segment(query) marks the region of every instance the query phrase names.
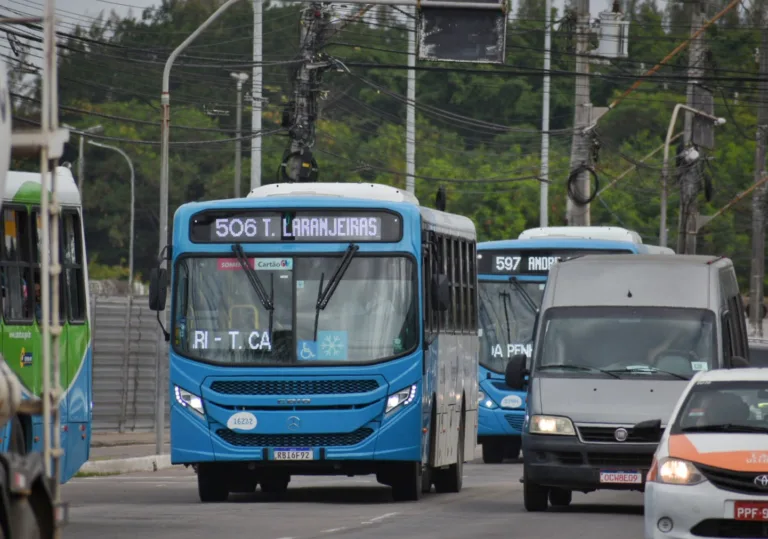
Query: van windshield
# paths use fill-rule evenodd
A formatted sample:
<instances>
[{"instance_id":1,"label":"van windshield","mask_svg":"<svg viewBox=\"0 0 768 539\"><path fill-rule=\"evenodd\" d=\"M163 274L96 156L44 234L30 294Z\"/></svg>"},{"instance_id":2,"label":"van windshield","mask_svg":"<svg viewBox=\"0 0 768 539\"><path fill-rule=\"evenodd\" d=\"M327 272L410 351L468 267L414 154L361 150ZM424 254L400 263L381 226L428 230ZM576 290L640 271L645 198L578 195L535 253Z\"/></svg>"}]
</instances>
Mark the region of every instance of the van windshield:
<instances>
[{"instance_id":1,"label":"van windshield","mask_svg":"<svg viewBox=\"0 0 768 539\"><path fill-rule=\"evenodd\" d=\"M642 377L690 378L698 371L710 370L717 365L716 327L714 313L701 309L650 307L561 307L548 310L543 321L541 343L536 352L536 375L580 377L597 376Z\"/></svg>"}]
</instances>

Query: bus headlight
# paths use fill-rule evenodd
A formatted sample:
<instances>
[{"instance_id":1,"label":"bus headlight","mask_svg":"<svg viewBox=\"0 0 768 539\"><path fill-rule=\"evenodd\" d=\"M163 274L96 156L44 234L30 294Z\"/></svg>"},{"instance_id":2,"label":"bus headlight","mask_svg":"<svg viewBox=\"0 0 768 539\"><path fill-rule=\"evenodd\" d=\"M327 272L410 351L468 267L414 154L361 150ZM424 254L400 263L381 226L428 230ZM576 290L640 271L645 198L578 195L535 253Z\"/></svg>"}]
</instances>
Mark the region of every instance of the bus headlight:
<instances>
[{"instance_id":1,"label":"bus headlight","mask_svg":"<svg viewBox=\"0 0 768 539\"><path fill-rule=\"evenodd\" d=\"M533 415L530 419L530 423L529 432L533 434L560 435L575 435L575 430L572 422L568 417L540 415Z\"/></svg>"},{"instance_id":2,"label":"bus headlight","mask_svg":"<svg viewBox=\"0 0 768 539\"><path fill-rule=\"evenodd\" d=\"M414 384L391 395L387 398L387 402L385 412L387 414L399 407L408 405L415 399L416 395L417 385Z\"/></svg>"},{"instance_id":3,"label":"bus headlight","mask_svg":"<svg viewBox=\"0 0 768 539\"><path fill-rule=\"evenodd\" d=\"M174 386L176 399L179 404L183 407L190 408L201 415L205 415L202 399L198 396L191 393L177 386Z\"/></svg>"}]
</instances>

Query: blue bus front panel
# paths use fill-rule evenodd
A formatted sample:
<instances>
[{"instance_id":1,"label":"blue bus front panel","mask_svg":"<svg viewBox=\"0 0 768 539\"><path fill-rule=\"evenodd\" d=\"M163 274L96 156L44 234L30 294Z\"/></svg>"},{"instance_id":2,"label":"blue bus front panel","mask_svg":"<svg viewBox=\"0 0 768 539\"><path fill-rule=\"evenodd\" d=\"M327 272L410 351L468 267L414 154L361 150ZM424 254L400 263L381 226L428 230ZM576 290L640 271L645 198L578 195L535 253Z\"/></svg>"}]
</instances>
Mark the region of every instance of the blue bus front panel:
<instances>
[{"instance_id":1,"label":"blue bus front panel","mask_svg":"<svg viewBox=\"0 0 768 539\"><path fill-rule=\"evenodd\" d=\"M488 437L520 437L525 415L525 407L526 393L512 390L501 380L483 376L480 380L480 389L482 393L478 399L479 411L478 442L482 444L482 439ZM482 376L485 369L480 368Z\"/></svg>"},{"instance_id":2,"label":"blue bus front panel","mask_svg":"<svg viewBox=\"0 0 768 539\"><path fill-rule=\"evenodd\" d=\"M292 473L310 473L314 470L330 473L327 461L355 461L360 464L383 460L402 461L420 461L422 457L422 403L421 358L419 352L392 362L369 366L309 368L255 368L219 367L189 360L171 353L171 458L174 465L218 461L236 461L266 464L273 463L294 468ZM413 396L389 412L385 412L389 396L406 389ZM176 387L201 398L202 414L179 397ZM276 452L299 452L301 460L280 460ZM248 417L248 422L238 424L237 417Z\"/></svg>"}]
</instances>

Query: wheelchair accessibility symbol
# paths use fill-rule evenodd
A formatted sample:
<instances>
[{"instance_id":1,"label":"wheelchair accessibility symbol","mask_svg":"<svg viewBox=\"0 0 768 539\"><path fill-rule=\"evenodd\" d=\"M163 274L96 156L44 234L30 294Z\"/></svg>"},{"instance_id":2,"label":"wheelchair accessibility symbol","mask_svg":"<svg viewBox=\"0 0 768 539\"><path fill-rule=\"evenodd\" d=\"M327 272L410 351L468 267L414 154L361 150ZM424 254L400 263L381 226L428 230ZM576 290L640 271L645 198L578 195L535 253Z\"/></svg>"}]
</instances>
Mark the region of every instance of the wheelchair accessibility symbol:
<instances>
[{"instance_id":1,"label":"wheelchair accessibility symbol","mask_svg":"<svg viewBox=\"0 0 768 539\"><path fill-rule=\"evenodd\" d=\"M299 343L297 353L299 359L307 361L316 360L317 358L317 343L314 341L308 341L300 340Z\"/></svg>"}]
</instances>

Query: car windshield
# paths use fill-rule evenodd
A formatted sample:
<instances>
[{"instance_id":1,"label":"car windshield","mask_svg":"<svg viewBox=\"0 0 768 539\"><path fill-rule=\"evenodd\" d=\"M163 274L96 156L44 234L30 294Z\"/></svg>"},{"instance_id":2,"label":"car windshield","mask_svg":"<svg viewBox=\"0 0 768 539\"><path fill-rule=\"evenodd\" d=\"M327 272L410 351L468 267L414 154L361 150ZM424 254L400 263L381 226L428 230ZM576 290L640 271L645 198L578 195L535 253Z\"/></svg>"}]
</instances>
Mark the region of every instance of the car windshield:
<instances>
[{"instance_id":1,"label":"car windshield","mask_svg":"<svg viewBox=\"0 0 768 539\"><path fill-rule=\"evenodd\" d=\"M285 258L247 258L256 277L254 286L236 258L185 258L177 262L174 295L173 346L177 352L193 359L226 364L290 365L311 362L344 362L367 363L395 357L411 351L418 345L418 306L414 265L407 257L374 257L354 256L324 309L317 309L320 283L325 290L343 258L338 255ZM269 301L262 302L256 290L260 282Z\"/></svg>"},{"instance_id":2,"label":"car windshield","mask_svg":"<svg viewBox=\"0 0 768 539\"><path fill-rule=\"evenodd\" d=\"M536 367L548 376L609 376L613 374L623 377L645 376L689 379L698 371L711 369L717 362L715 319L713 312L700 309L650 307L563 307L549 309L543 322L541 344L536 351Z\"/></svg>"},{"instance_id":3,"label":"car windshield","mask_svg":"<svg viewBox=\"0 0 768 539\"><path fill-rule=\"evenodd\" d=\"M541 304L545 283L537 282L481 281L479 285L479 325L482 330L480 341L480 364L494 372L503 373L511 356L523 353L530 357L532 346L532 335L536 312L525 297L526 293L537 307Z\"/></svg>"},{"instance_id":4,"label":"car windshield","mask_svg":"<svg viewBox=\"0 0 768 539\"><path fill-rule=\"evenodd\" d=\"M672 434L699 432L768 433L768 383L761 381L700 381L692 388L679 412L671 429Z\"/></svg>"}]
</instances>

